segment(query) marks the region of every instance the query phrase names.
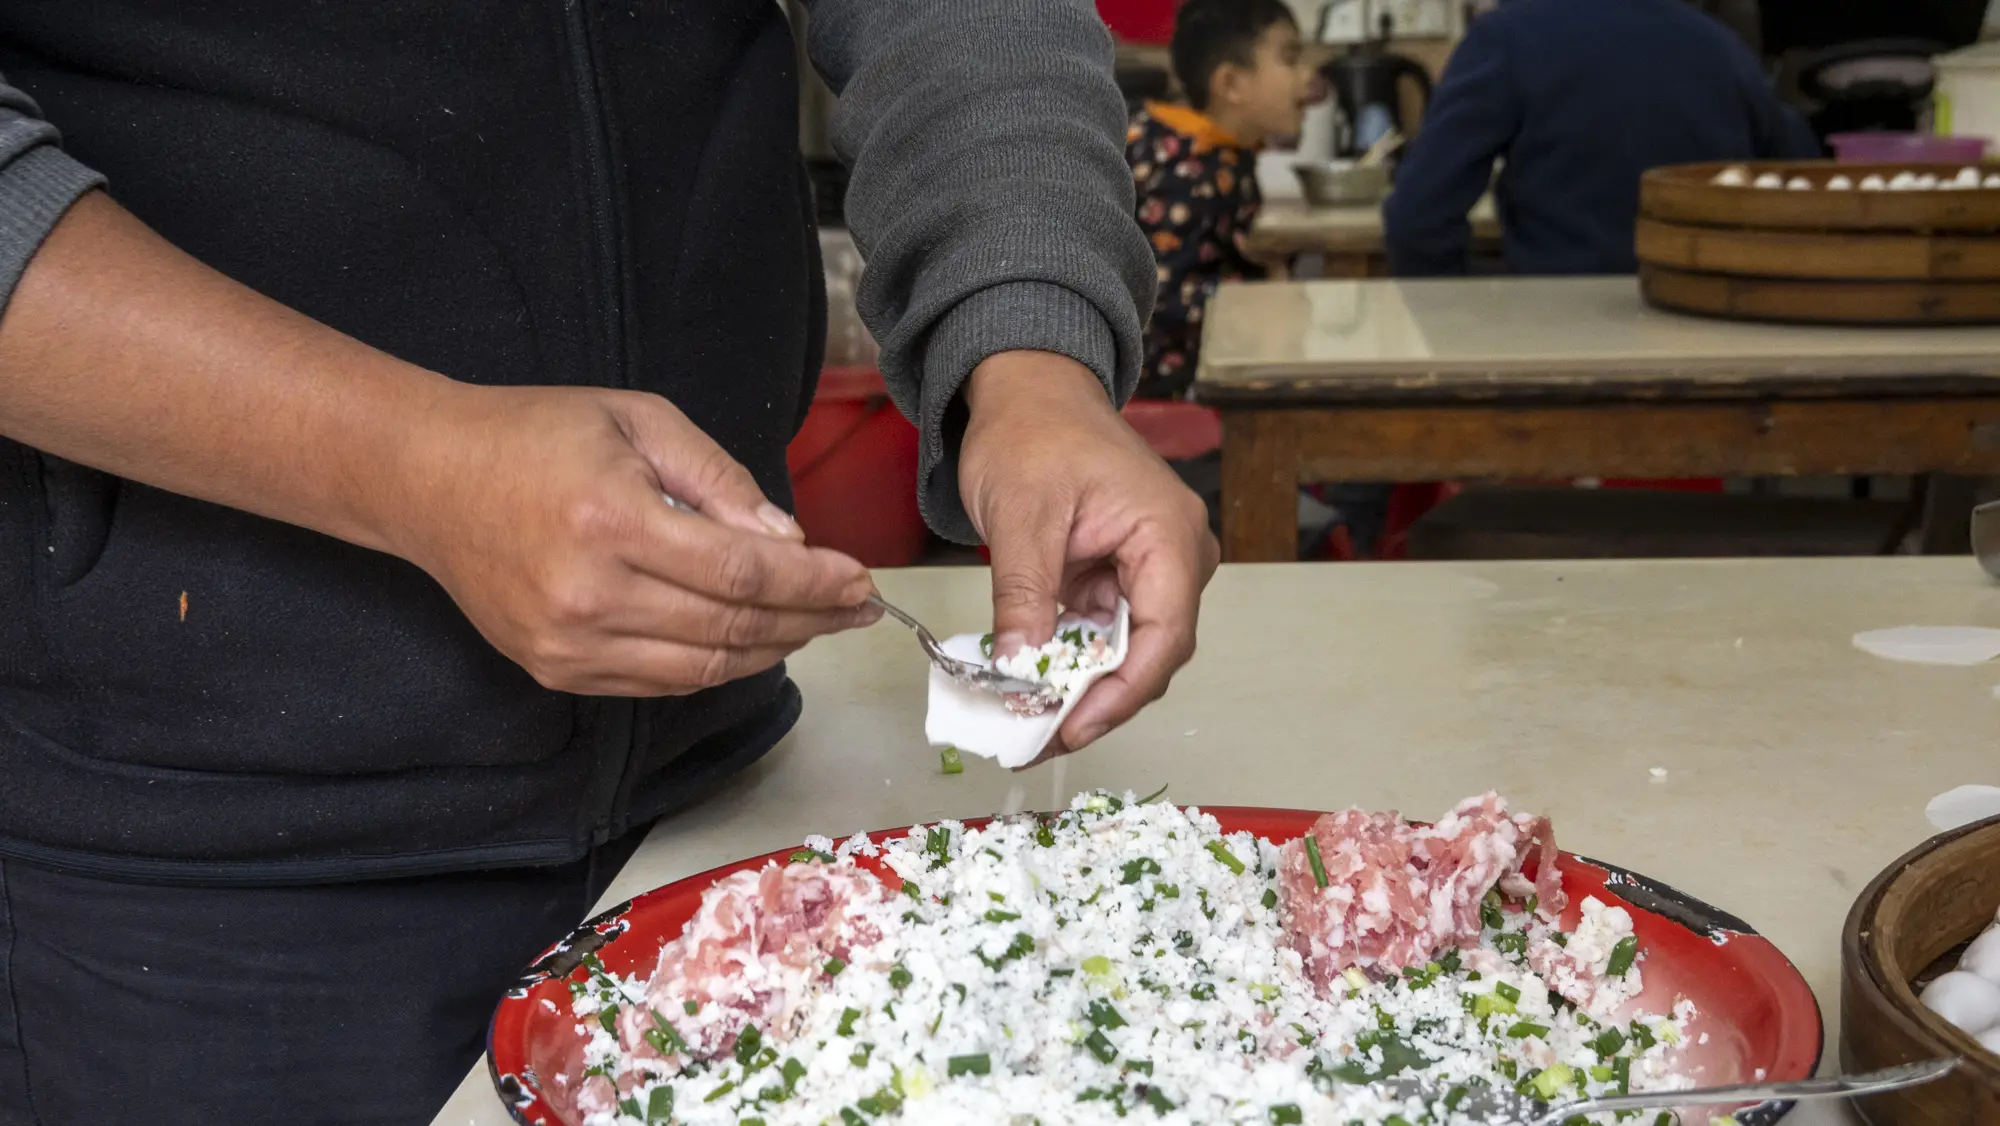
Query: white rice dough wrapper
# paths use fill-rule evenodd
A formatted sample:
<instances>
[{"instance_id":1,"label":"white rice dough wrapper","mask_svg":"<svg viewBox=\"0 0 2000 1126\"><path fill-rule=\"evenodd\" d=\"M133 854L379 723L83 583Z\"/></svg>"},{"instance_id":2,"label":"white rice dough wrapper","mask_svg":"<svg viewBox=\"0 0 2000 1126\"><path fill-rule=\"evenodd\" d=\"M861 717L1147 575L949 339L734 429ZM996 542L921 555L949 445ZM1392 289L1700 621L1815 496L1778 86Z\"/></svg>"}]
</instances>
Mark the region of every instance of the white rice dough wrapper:
<instances>
[{"instance_id":1,"label":"white rice dough wrapper","mask_svg":"<svg viewBox=\"0 0 2000 1126\"><path fill-rule=\"evenodd\" d=\"M1130 606L1123 598L1107 634L1108 658L1102 666L1080 677L1058 706L1034 717L1009 710L1003 696L961 684L933 666L929 673L926 736L931 746L955 746L959 751L993 759L1004 768L1024 767L1041 753L1094 681L1122 666L1129 648ZM960 634L943 640L940 645L949 656L981 665L991 664L981 651L982 634ZM1105 629L1082 616L1066 615L1058 622L1057 633L1081 625L1102 633Z\"/></svg>"},{"instance_id":2,"label":"white rice dough wrapper","mask_svg":"<svg viewBox=\"0 0 2000 1126\"><path fill-rule=\"evenodd\" d=\"M2000 629L1956 626L1903 626L1861 632L1853 636L1853 646L1863 651L1886 659L1923 664L1967 666L1985 663L2000 656Z\"/></svg>"}]
</instances>

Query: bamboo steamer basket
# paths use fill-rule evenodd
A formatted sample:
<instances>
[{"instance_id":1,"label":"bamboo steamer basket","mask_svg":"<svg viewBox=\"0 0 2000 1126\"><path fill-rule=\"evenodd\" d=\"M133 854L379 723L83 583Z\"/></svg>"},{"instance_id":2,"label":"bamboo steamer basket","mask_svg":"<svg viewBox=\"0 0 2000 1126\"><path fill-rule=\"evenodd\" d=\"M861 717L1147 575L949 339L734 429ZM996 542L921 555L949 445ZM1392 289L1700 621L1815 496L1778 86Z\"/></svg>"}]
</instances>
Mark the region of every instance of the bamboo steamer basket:
<instances>
[{"instance_id":1,"label":"bamboo steamer basket","mask_svg":"<svg viewBox=\"0 0 2000 1126\"><path fill-rule=\"evenodd\" d=\"M1842 937L1841 1055L1844 1070L1856 1073L1907 1062L1957 1056L1965 1061L1950 1076L1926 1085L1859 1100L1856 1106L1871 1126L1992 1126L2000 1121L2000 1058L1983 1050L1974 1039L1921 1006L1916 991L1955 964L1959 951L1993 921L2000 898L2000 817L1937 836L1895 862L1866 887L1849 914Z\"/></svg>"}]
</instances>

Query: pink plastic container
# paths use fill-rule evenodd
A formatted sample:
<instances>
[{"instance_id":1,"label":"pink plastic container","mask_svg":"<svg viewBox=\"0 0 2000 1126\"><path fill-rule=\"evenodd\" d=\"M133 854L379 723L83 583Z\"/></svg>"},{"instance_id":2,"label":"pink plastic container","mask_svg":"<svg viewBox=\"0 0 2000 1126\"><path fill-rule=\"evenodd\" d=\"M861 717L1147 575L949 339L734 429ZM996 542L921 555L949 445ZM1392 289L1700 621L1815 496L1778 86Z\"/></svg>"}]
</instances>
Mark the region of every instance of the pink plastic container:
<instances>
[{"instance_id":1,"label":"pink plastic container","mask_svg":"<svg viewBox=\"0 0 2000 1126\"><path fill-rule=\"evenodd\" d=\"M1976 163L1984 157L1988 142L1986 138L1977 136L1940 136L1916 133L1862 132L1831 135L1828 139L1839 161L1853 163Z\"/></svg>"}]
</instances>

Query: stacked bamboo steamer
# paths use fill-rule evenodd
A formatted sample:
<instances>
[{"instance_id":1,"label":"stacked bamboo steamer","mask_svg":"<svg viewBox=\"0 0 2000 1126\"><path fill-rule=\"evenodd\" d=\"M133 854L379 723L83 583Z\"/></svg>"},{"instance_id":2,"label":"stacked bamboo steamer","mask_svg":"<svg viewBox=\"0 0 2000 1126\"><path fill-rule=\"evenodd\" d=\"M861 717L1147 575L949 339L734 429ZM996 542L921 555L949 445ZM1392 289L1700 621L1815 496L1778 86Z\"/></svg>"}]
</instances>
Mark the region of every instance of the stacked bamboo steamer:
<instances>
[{"instance_id":1,"label":"stacked bamboo steamer","mask_svg":"<svg viewBox=\"0 0 2000 1126\"><path fill-rule=\"evenodd\" d=\"M1899 325L2000 323L2000 169L1957 165L1853 164L1820 161L1681 165L1650 170L1642 179L1636 243L1642 293L1655 306L1685 312L1743 319L1834 324Z\"/></svg>"}]
</instances>

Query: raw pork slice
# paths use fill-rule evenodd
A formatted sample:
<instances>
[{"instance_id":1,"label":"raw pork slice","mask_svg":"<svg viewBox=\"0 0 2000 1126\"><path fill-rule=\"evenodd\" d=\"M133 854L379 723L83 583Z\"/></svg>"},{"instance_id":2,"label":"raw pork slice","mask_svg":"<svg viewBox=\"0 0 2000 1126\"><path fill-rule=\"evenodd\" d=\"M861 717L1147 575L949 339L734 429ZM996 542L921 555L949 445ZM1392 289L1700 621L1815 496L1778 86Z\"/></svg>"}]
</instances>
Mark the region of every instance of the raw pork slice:
<instances>
[{"instance_id":1,"label":"raw pork slice","mask_svg":"<svg viewBox=\"0 0 2000 1126\"><path fill-rule=\"evenodd\" d=\"M797 863L732 874L712 886L678 938L663 945L643 1003L623 1006L617 1020L619 1041L639 1066L618 1078L617 1092L629 1091L644 1081L646 1073L673 1074L689 1060L665 1057L647 1037L665 1024L686 1043L693 1058L712 1059L731 1051L745 1026L755 1024L767 1038L784 1039L826 975L829 961L864 962L868 949L881 941L894 913L883 909L894 897L882 880L849 864ZM611 1084L598 1077L587 1084L578 1103L586 1111L610 1108L617 1101Z\"/></svg>"},{"instance_id":2,"label":"raw pork slice","mask_svg":"<svg viewBox=\"0 0 2000 1126\"><path fill-rule=\"evenodd\" d=\"M1490 793L1464 801L1433 826L1411 826L1393 812L1376 815L1353 809L1321 817L1309 831L1320 855L1327 884L1321 888L1302 838L1282 846L1278 875L1284 925L1289 942L1303 957L1308 976L1323 989L1351 966L1383 975L1426 963L1447 948L1470 949L1478 944L1482 928L1479 907L1494 887L1518 899L1535 894L1539 913L1552 918L1564 907L1551 826L1546 818L1509 814L1499 795ZM1526 878L1523 865L1533 853L1536 878Z\"/></svg>"}]
</instances>

